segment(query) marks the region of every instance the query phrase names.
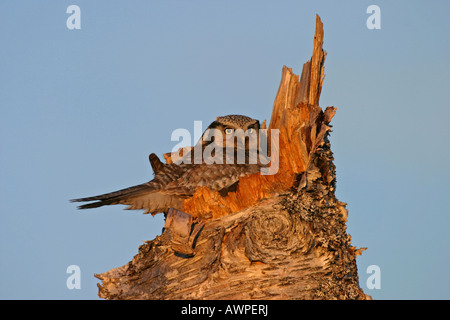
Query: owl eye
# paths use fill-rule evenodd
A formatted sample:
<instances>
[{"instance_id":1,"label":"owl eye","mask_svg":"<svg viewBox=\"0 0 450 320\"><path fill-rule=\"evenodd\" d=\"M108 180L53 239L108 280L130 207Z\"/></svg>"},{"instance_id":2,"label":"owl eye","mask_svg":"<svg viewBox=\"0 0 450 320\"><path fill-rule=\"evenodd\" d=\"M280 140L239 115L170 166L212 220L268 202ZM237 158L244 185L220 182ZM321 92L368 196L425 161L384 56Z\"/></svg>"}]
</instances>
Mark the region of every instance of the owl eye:
<instances>
[{"instance_id":1,"label":"owl eye","mask_svg":"<svg viewBox=\"0 0 450 320\"><path fill-rule=\"evenodd\" d=\"M233 129L227 128L226 130L225 128L225 132L228 136L229 135L233 133Z\"/></svg>"}]
</instances>

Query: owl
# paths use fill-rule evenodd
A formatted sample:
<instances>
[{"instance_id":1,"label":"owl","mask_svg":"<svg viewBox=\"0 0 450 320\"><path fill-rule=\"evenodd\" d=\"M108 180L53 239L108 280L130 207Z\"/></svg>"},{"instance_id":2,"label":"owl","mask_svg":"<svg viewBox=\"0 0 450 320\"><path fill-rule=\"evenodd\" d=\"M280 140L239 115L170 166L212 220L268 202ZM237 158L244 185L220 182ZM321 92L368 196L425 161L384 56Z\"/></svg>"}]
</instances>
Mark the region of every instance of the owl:
<instances>
[{"instance_id":1,"label":"owl","mask_svg":"<svg viewBox=\"0 0 450 320\"><path fill-rule=\"evenodd\" d=\"M96 196L74 199L70 201L75 202L91 202L77 207L81 209L86 209L118 204L127 205L127 210L144 210L144 213L166 213L171 208L182 211L184 207L184 201L192 196L198 188L204 186L214 191L218 191L223 196L235 189L241 177L259 172L264 165L254 155L257 150L260 125L259 121L243 115L229 115L218 117L209 125L196 145L176 162L172 163L164 163L153 153L148 157L154 173L154 178L148 182L120 190Z\"/></svg>"}]
</instances>

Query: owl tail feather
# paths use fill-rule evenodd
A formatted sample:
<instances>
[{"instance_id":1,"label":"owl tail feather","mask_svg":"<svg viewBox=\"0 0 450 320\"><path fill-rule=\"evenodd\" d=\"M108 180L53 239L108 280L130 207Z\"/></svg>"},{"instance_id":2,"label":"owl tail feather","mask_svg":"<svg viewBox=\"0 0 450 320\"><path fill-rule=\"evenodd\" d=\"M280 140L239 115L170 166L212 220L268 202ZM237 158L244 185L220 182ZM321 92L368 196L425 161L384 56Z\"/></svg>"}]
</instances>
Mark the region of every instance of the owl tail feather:
<instances>
[{"instance_id":1,"label":"owl tail feather","mask_svg":"<svg viewBox=\"0 0 450 320\"><path fill-rule=\"evenodd\" d=\"M106 205L121 204L121 203L125 204L127 199L134 198L144 193L152 192L156 190L155 186L150 183L146 183L144 184L138 185L120 190L100 195L89 197L75 199L71 199L70 202L84 202L97 201L94 202L78 206L78 209L88 209L100 207Z\"/></svg>"}]
</instances>

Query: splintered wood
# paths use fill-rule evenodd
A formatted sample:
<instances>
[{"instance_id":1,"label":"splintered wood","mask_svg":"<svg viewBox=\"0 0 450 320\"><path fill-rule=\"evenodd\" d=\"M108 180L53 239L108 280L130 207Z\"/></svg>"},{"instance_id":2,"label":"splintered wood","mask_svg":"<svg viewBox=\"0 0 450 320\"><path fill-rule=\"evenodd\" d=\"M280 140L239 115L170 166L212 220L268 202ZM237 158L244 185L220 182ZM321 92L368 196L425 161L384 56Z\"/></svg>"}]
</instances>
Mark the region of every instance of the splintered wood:
<instances>
[{"instance_id":1,"label":"splintered wood","mask_svg":"<svg viewBox=\"0 0 450 320\"><path fill-rule=\"evenodd\" d=\"M304 65L301 79L293 73L291 68L283 67L280 85L274 103L268 133L268 142L273 129L279 130L279 139L278 143L279 161L278 173L271 175L264 175L258 173L241 178L235 192L231 192L223 198L219 193L205 187L199 188L192 198L186 199L184 211L193 215L202 217L218 218L231 213L237 212L254 205L262 199L267 198L286 191L293 187L299 174L306 171L316 148L323 140L324 135L329 129L328 124L331 120L335 112L335 108L329 106L324 113L318 105L321 90L324 78L324 63L326 55L322 48L323 40L323 24L317 15L312 59Z\"/></svg>"},{"instance_id":2,"label":"splintered wood","mask_svg":"<svg viewBox=\"0 0 450 320\"><path fill-rule=\"evenodd\" d=\"M191 199L185 200L184 207L185 214L173 212L168 216L167 229L159 236L141 246L137 255L127 264L96 276L103 282L99 287L99 296L106 299L370 299L359 286L356 262L356 256L364 250L351 246L351 238L346 231L347 211L345 203L337 200L334 193L336 180L333 158L328 137L330 130L329 124L335 113L335 107L329 107L323 110L318 105L324 77L323 25L317 15L312 58L304 64L300 79L290 68L283 67L279 88L275 99L268 129L269 138L273 129L278 129L279 168L275 175L264 175L258 173L241 178L236 190L224 196L205 187L200 187ZM178 214L188 223L176 229Z\"/></svg>"}]
</instances>

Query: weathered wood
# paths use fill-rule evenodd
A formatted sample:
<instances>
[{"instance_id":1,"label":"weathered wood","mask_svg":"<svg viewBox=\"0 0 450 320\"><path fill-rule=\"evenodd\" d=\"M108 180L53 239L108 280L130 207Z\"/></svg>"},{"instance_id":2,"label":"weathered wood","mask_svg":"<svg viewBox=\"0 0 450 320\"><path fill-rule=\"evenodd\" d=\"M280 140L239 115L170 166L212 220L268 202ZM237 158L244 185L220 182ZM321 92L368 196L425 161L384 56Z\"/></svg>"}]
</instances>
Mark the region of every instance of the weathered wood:
<instances>
[{"instance_id":1,"label":"weathered wood","mask_svg":"<svg viewBox=\"0 0 450 320\"><path fill-rule=\"evenodd\" d=\"M318 105L319 103L320 93L324 78L324 63L326 55L326 52L323 51L323 37L324 33L323 28L323 24L319 16L317 14L316 19L316 24L314 40L313 51L311 62L310 79L309 104L314 105Z\"/></svg>"},{"instance_id":2,"label":"weathered wood","mask_svg":"<svg viewBox=\"0 0 450 320\"><path fill-rule=\"evenodd\" d=\"M302 72L300 80L300 84L295 104L296 105L300 104L298 103L308 104L309 100L310 80L311 73L310 75L311 69L311 61L307 61L303 66Z\"/></svg>"},{"instance_id":3,"label":"weathered wood","mask_svg":"<svg viewBox=\"0 0 450 320\"><path fill-rule=\"evenodd\" d=\"M314 245L314 239L307 224L282 209L278 199L271 199L262 202L254 207L211 222L206 225L196 245L196 251L200 253L189 259L175 255L167 245L169 233L165 233L156 239L145 244L140 249L140 254L129 264L99 276L104 281L100 291L100 297L119 299L248 299L274 298L289 299L294 291L302 292L302 298L311 298L318 284L313 278L323 272L322 267L330 256L326 251L310 250ZM289 290L284 289L289 284Z\"/></svg>"},{"instance_id":4,"label":"weathered wood","mask_svg":"<svg viewBox=\"0 0 450 320\"><path fill-rule=\"evenodd\" d=\"M331 128L330 123L336 111L335 107L320 108L318 104L324 77L324 64L326 53L322 48L323 40L323 24L317 15L312 58L303 67L301 78L284 65L269 124L268 141L276 128L279 132L279 142L276 149L279 155L279 171L273 175L254 174L241 178L235 190L224 196L205 187L200 187L191 199L185 200L182 219L189 222L183 226L169 219L166 231L159 236L141 246L137 255L128 264L95 276L103 281L99 288L99 296L106 299L366 299L371 297L366 296L358 284L356 257L362 250L351 245L351 238L346 232L347 211L346 204L337 199L334 192L336 182L335 169L328 136ZM152 166L159 168L162 164L151 159ZM201 227L193 228L194 222L190 217L194 217ZM171 161L170 155L165 154L167 164Z\"/></svg>"}]
</instances>

